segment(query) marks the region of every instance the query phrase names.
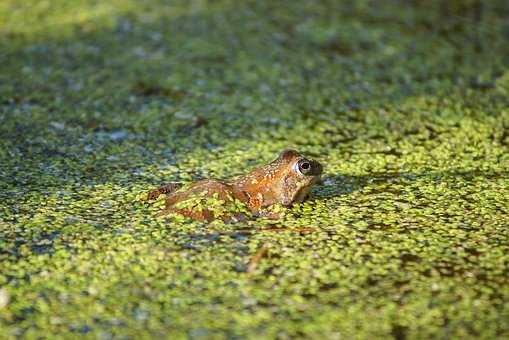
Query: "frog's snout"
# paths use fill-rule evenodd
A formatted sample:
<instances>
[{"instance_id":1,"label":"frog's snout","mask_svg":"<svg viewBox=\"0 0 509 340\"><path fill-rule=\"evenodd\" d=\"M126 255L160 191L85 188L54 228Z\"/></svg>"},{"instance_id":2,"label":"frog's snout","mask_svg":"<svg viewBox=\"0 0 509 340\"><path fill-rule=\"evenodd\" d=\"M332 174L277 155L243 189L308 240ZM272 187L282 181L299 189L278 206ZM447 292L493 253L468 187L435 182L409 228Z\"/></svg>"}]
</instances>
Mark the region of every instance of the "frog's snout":
<instances>
[{"instance_id":1,"label":"frog's snout","mask_svg":"<svg viewBox=\"0 0 509 340\"><path fill-rule=\"evenodd\" d=\"M317 161L312 160L311 162L310 160L311 170L311 175L314 176L318 176L322 174L323 170L323 168L321 164Z\"/></svg>"}]
</instances>

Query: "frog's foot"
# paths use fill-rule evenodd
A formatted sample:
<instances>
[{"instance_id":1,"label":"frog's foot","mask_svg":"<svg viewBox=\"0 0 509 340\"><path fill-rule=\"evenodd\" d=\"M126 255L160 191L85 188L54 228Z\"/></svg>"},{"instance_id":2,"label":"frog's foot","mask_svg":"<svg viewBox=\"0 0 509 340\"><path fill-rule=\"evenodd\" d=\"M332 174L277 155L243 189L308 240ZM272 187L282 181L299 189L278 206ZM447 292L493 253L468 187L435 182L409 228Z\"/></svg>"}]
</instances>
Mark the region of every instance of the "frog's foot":
<instances>
[{"instance_id":1,"label":"frog's foot","mask_svg":"<svg viewBox=\"0 0 509 340\"><path fill-rule=\"evenodd\" d=\"M256 216L259 217L264 217L270 219L275 219L273 220L280 219L284 214L285 213L274 211L272 211L265 209L257 212Z\"/></svg>"},{"instance_id":2,"label":"frog's foot","mask_svg":"<svg viewBox=\"0 0 509 340\"><path fill-rule=\"evenodd\" d=\"M240 213L234 214L233 215L229 214L220 217L216 217L212 211L206 209L200 210L195 211L190 209L179 209L172 206L167 207L156 215L158 217L166 216L172 214L176 214L180 215L199 221L204 221L211 222L217 219L221 220L227 224L233 224L238 222L242 222L246 221L250 219L248 215Z\"/></svg>"},{"instance_id":3,"label":"frog's foot","mask_svg":"<svg viewBox=\"0 0 509 340\"><path fill-rule=\"evenodd\" d=\"M156 215L157 217L161 217L174 214L179 215L190 218L197 221L205 221L210 222L214 220L214 214L210 211L205 209L203 210L181 209L176 208L172 206L167 207Z\"/></svg>"},{"instance_id":4,"label":"frog's foot","mask_svg":"<svg viewBox=\"0 0 509 340\"><path fill-rule=\"evenodd\" d=\"M148 201L149 200L154 200L158 198L161 194L170 194L178 189L183 186L183 184L178 182L171 182L158 188L150 191L147 196Z\"/></svg>"},{"instance_id":5,"label":"frog's foot","mask_svg":"<svg viewBox=\"0 0 509 340\"><path fill-rule=\"evenodd\" d=\"M227 224L233 224L239 222L244 222L250 220L250 218L249 216L245 214L239 213L240 214L229 215L222 217L222 220Z\"/></svg>"}]
</instances>

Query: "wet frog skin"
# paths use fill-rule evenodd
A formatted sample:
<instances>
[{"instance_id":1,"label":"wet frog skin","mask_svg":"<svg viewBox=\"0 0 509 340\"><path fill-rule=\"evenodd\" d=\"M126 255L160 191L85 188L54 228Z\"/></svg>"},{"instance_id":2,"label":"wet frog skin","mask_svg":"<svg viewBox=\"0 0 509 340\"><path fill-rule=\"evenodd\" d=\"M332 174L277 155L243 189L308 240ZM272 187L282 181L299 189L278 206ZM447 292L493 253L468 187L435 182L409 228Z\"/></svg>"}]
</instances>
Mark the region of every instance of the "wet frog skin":
<instances>
[{"instance_id":1,"label":"wet frog skin","mask_svg":"<svg viewBox=\"0 0 509 340\"><path fill-rule=\"evenodd\" d=\"M246 216L241 213L232 215L228 214L219 216L206 207L198 209L182 206L182 204L194 197L209 198L214 198L227 203L242 202L252 214L256 216L262 215L274 218L278 217L266 211L265 208L278 203L288 207L295 203L300 203L308 197L311 187L319 181L322 173L322 165L317 161L308 159L298 152L294 150L287 149L282 151L276 159L270 163L256 168L246 175L227 181L221 181L212 179L202 180L194 183L184 189L180 183L170 183L149 192L148 199L155 199L161 194L167 194L165 208L160 214L178 213L196 220L204 220L211 221L216 218L220 218L226 221L242 219Z\"/></svg>"}]
</instances>

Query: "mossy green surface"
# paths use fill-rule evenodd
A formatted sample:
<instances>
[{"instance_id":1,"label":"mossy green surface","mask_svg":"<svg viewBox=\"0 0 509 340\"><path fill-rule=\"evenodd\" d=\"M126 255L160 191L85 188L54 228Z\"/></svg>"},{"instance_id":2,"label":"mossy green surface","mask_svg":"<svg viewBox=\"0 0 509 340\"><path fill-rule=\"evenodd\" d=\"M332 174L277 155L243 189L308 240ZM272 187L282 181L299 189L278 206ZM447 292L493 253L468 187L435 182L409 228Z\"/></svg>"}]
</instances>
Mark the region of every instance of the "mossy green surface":
<instances>
[{"instance_id":1,"label":"mossy green surface","mask_svg":"<svg viewBox=\"0 0 509 340\"><path fill-rule=\"evenodd\" d=\"M101 338L331 338L508 338L509 332L509 8L505 1L460 1L291 1L187 1L1 0L0 13L0 338L76 337ZM321 161L325 168L324 183L314 188L314 198L295 207L277 222L265 219L229 224L155 218L163 200L149 204L140 198L161 183L211 177L227 178L269 161L284 147L293 147ZM267 252L254 263L250 262L261 247Z\"/></svg>"}]
</instances>

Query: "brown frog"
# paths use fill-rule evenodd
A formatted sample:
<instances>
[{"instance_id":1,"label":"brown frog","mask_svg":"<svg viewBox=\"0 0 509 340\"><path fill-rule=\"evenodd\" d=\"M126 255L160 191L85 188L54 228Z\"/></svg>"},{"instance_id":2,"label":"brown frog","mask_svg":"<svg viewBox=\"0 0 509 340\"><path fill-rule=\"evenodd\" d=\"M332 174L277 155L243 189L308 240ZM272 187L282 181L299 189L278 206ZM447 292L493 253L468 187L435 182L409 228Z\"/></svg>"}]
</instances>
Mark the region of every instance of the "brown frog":
<instances>
[{"instance_id":1,"label":"brown frog","mask_svg":"<svg viewBox=\"0 0 509 340\"><path fill-rule=\"evenodd\" d=\"M216 218L220 218L226 221L242 219L246 217L243 213L217 215L213 209L201 208L193 209L183 204L194 197L208 198L212 197L223 202L231 203L235 202L244 204L250 214L258 216L278 217L265 208L278 203L287 206L304 201L308 196L312 186L319 181L323 166L317 161L308 159L295 150L285 150L280 153L279 157L270 163L256 168L248 174L229 181L221 181L212 179L195 182L185 189L181 189L182 185L178 183L170 183L149 192L148 199L155 199L161 194L167 194L165 209L159 214L177 213L198 220L205 220L210 221Z\"/></svg>"}]
</instances>

